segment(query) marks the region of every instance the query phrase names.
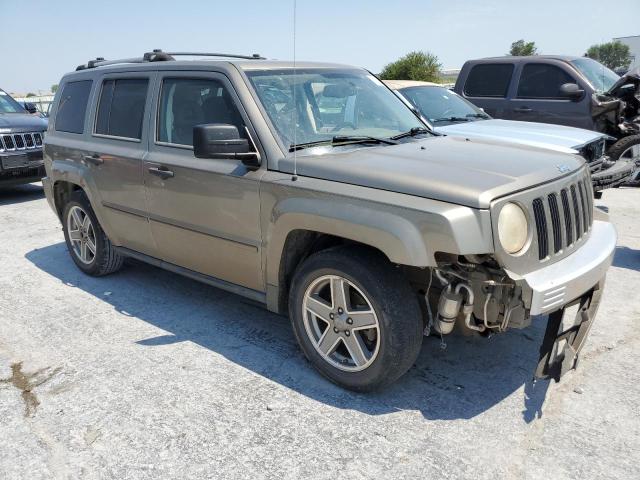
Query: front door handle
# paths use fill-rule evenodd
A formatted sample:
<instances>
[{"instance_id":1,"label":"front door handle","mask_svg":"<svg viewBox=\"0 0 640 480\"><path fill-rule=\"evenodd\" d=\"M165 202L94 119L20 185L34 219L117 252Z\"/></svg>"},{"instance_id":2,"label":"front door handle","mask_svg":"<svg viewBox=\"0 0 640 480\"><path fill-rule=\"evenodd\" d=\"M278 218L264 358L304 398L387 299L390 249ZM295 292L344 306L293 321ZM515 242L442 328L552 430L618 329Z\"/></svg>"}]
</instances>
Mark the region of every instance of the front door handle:
<instances>
[{"instance_id":1,"label":"front door handle","mask_svg":"<svg viewBox=\"0 0 640 480\"><path fill-rule=\"evenodd\" d=\"M513 110L520 113L527 113L532 112L532 108L524 106L522 107L518 107Z\"/></svg>"},{"instance_id":2,"label":"front door handle","mask_svg":"<svg viewBox=\"0 0 640 480\"><path fill-rule=\"evenodd\" d=\"M100 156L99 154L96 154L92 155L86 155L83 157L85 161L94 165L100 165L104 163L104 161Z\"/></svg>"},{"instance_id":3,"label":"front door handle","mask_svg":"<svg viewBox=\"0 0 640 480\"><path fill-rule=\"evenodd\" d=\"M174 177L174 172L167 169L163 167L149 167L148 169L149 173L160 177L164 179L170 178Z\"/></svg>"}]
</instances>

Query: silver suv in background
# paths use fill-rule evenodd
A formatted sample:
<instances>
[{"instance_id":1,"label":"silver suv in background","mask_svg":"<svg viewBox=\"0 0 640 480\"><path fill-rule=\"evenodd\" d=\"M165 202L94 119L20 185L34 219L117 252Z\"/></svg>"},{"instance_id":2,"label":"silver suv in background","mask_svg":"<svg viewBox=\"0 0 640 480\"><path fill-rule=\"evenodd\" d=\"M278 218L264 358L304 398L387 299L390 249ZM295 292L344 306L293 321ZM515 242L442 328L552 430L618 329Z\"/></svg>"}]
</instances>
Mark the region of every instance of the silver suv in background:
<instances>
[{"instance_id":1,"label":"silver suv in background","mask_svg":"<svg viewBox=\"0 0 640 480\"><path fill-rule=\"evenodd\" d=\"M529 325L549 315L537 376L557 379L574 366L594 319L616 242L616 232L604 213L593 209L590 173L581 156L490 141L433 135L413 112L372 74L356 67L322 63L268 61L259 56L200 54L201 60L174 60L180 54L155 51L138 58L116 61L94 60L63 77L55 100L45 147L45 189L48 202L61 221L70 257L86 275L104 275L117 271L129 256L261 302L271 311L289 316L300 347L319 372L337 384L356 390L379 388L399 378L417 359L424 333L449 334L457 327L483 336Z\"/></svg>"},{"instance_id":2,"label":"silver suv in background","mask_svg":"<svg viewBox=\"0 0 640 480\"><path fill-rule=\"evenodd\" d=\"M567 153L578 153L584 157L588 164L596 198L602 190L622 184L633 170L633 166L627 162L612 162L605 153L607 140L612 139L603 133L580 128L531 122L494 119L485 112L454 92L440 85L434 83L406 80L385 80L384 83L409 104L434 131L448 135L506 141L523 145L540 147Z\"/></svg>"}]
</instances>

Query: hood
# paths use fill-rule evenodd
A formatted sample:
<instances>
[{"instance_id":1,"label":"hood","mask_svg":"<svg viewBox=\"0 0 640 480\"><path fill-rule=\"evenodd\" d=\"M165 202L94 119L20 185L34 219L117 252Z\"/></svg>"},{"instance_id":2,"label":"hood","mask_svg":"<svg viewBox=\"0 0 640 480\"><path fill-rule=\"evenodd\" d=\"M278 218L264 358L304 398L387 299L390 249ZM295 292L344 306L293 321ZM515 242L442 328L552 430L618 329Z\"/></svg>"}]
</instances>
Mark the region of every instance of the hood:
<instances>
[{"instance_id":1,"label":"hood","mask_svg":"<svg viewBox=\"0 0 640 480\"><path fill-rule=\"evenodd\" d=\"M25 113L0 113L0 133L14 132L43 131L47 129L47 121L43 118Z\"/></svg>"},{"instance_id":2,"label":"hood","mask_svg":"<svg viewBox=\"0 0 640 480\"><path fill-rule=\"evenodd\" d=\"M583 157L489 140L469 140L453 137L439 136L390 146L364 147L351 150L337 150L331 147L319 147L299 153L297 159L297 172L299 176L306 176L440 200L474 208L488 208L492 200L502 196L553 180L579 169L584 163ZM293 156L279 160L278 168L281 172L293 173Z\"/></svg>"},{"instance_id":3,"label":"hood","mask_svg":"<svg viewBox=\"0 0 640 480\"><path fill-rule=\"evenodd\" d=\"M629 83L633 83L640 82L640 67L626 73L626 74L620 77L614 84L606 93L608 94L615 95L617 90L623 85Z\"/></svg>"},{"instance_id":4,"label":"hood","mask_svg":"<svg viewBox=\"0 0 640 480\"><path fill-rule=\"evenodd\" d=\"M580 147L607 135L589 130L559 125L530 122L491 119L470 122L466 122L434 128L437 132L449 135L463 136L467 138L478 138L502 140L516 143L520 145L525 145L553 150L558 152L571 153L576 153Z\"/></svg>"}]
</instances>

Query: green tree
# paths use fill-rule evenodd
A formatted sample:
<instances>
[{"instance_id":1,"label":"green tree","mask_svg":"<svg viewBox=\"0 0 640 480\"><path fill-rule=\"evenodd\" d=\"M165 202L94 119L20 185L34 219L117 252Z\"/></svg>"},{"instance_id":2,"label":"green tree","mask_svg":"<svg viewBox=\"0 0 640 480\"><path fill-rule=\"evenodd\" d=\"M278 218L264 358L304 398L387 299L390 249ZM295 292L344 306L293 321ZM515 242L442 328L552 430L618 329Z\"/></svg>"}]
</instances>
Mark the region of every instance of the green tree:
<instances>
[{"instance_id":1,"label":"green tree","mask_svg":"<svg viewBox=\"0 0 640 480\"><path fill-rule=\"evenodd\" d=\"M611 69L622 68L628 67L631 62L631 53L628 45L626 45L618 41L607 42L607 43L592 45L584 55L598 61Z\"/></svg>"},{"instance_id":2,"label":"green tree","mask_svg":"<svg viewBox=\"0 0 640 480\"><path fill-rule=\"evenodd\" d=\"M530 56L537 55L537 48L534 42L526 42L523 38L512 43L510 48L509 55L516 56Z\"/></svg>"},{"instance_id":3,"label":"green tree","mask_svg":"<svg viewBox=\"0 0 640 480\"><path fill-rule=\"evenodd\" d=\"M415 51L409 53L395 61L386 65L379 76L383 79L394 80L411 80L435 82L438 80L441 67L437 56L428 52Z\"/></svg>"},{"instance_id":4,"label":"green tree","mask_svg":"<svg viewBox=\"0 0 640 480\"><path fill-rule=\"evenodd\" d=\"M26 97L28 98L29 97L33 97L37 96L35 94L30 92L31 93L27 93Z\"/></svg>"},{"instance_id":5,"label":"green tree","mask_svg":"<svg viewBox=\"0 0 640 480\"><path fill-rule=\"evenodd\" d=\"M58 84L53 84L51 87L51 91L52 93L56 93L58 89Z\"/></svg>"}]
</instances>

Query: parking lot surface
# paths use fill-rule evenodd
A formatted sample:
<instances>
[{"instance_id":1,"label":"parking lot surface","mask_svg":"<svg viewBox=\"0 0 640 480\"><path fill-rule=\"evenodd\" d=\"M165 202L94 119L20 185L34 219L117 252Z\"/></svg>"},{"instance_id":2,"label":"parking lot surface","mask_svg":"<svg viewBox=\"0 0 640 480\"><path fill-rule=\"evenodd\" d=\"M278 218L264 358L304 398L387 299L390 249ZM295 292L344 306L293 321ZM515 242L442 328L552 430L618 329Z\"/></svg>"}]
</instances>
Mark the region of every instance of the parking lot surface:
<instances>
[{"instance_id":1,"label":"parking lot surface","mask_svg":"<svg viewBox=\"0 0 640 480\"><path fill-rule=\"evenodd\" d=\"M640 189L607 190L598 207L608 210L619 231L619 243L598 316L577 371L569 373L560 384L531 381L544 328L544 318L528 329L486 338L445 336L446 349L434 338L425 338L419 360L406 376L387 390L372 394L354 394L332 385L316 374L297 348L287 319L270 313L234 295L146 265L133 263L112 277L92 278L81 274L68 256L60 226L38 186L32 185L0 192L0 479L123 479L212 478L237 479L362 478L525 479L640 478Z\"/></svg>"}]
</instances>

